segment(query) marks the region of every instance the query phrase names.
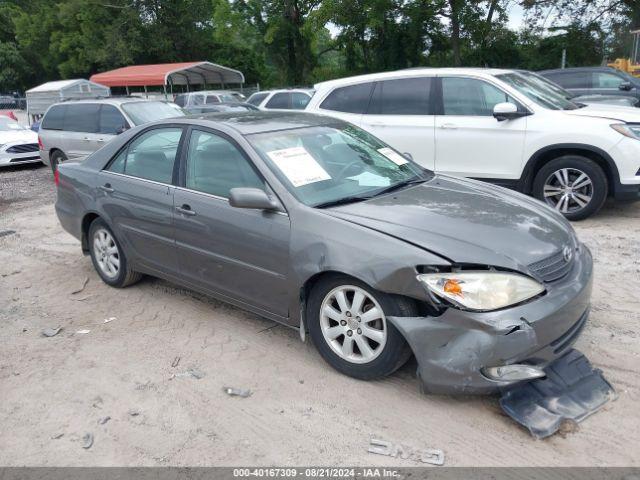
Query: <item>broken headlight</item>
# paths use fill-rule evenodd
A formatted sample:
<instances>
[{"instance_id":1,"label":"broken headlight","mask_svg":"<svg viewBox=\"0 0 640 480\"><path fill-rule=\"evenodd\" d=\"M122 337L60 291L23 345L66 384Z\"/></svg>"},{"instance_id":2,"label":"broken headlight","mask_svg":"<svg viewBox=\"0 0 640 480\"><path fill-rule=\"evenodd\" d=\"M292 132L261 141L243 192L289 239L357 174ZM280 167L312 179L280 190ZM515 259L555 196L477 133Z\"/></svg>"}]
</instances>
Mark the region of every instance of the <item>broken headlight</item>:
<instances>
[{"instance_id":1,"label":"broken headlight","mask_svg":"<svg viewBox=\"0 0 640 480\"><path fill-rule=\"evenodd\" d=\"M416 276L432 293L459 308L467 310L483 311L496 310L520 303L532 298L544 292L545 288L539 283L531 278L516 273L488 271L470 272L434 273L423 274Z\"/></svg>"}]
</instances>

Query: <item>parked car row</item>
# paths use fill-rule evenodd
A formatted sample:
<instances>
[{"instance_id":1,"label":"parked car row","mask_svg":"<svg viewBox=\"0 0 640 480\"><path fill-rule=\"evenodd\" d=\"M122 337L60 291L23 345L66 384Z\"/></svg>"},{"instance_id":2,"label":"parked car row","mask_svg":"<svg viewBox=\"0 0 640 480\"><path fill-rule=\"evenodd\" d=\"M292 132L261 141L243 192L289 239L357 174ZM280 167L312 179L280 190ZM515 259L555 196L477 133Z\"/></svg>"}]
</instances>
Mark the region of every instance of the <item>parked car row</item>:
<instances>
[{"instance_id":1,"label":"parked car row","mask_svg":"<svg viewBox=\"0 0 640 480\"><path fill-rule=\"evenodd\" d=\"M636 200L640 194L640 136L635 125L640 123L640 110L601 103L599 96L587 105L575 99L574 94L550 81L568 72L549 71L538 74L526 71L479 69L408 69L399 71L345 78L317 84L314 89L285 89L255 92L244 104L236 101L242 94L232 91L208 91L180 94L175 97L182 109L171 103L128 98L113 98L64 102L54 105L47 111L39 130L40 155L43 162L54 168L63 161L88 155L117 135L134 126L165 118L194 114L265 110L298 110L335 117L349 122L375 135L424 167L439 173L483 180L533 195L572 220L580 220L597 212L609 196L622 200ZM592 78L610 73L608 68L584 69Z\"/></svg>"}]
</instances>

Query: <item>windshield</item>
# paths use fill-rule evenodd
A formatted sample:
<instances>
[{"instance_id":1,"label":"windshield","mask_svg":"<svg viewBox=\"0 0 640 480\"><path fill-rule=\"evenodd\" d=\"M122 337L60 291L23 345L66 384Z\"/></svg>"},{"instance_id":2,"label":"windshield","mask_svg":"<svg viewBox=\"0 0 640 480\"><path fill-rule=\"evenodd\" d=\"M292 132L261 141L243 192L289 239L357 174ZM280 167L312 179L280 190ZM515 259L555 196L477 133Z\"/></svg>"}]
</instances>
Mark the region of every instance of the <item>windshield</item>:
<instances>
[{"instance_id":1,"label":"windshield","mask_svg":"<svg viewBox=\"0 0 640 480\"><path fill-rule=\"evenodd\" d=\"M581 106L569 100L555 89L551 88L531 74L520 72L496 75L497 78L509 85L525 96L539 105L552 110L571 110L579 108Z\"/></svg>"},{"instance_id":2,"label":"windshield","mask_svg":"<svg viewBox=\"0 0 640 480\"><path fill-rule=\"evenodd\" d=\"M418 182L431 178L432 174L362 130L352 126L320 126L250 135L247 139L288 189L299 201L310 206L328 206L333 203L362 200L414 181Z\"/></svg>"},{"instance_id":3,"label":"windshield","mask_svg":"<svg viewBox=\"0 0 640 480\"><path fill-rule=\"evenodd\" d=\"M0 131L15 131L26 130L26 128L20 125L11 119L7 117L0 116Z\"/></svg>"},{"instance_id":4,"label":"windshield","mask_svg":"<svg viewBox=\"0 0 640 480\"><path fill-rule=\"evenodd\" d=\"M140 102L133 102L123 103L121 107L135 125L139 125L150 122L168 118L184 116L185 112L176 105L171 103L158 101L142 101Z\"/></svg>"}]
</instances>

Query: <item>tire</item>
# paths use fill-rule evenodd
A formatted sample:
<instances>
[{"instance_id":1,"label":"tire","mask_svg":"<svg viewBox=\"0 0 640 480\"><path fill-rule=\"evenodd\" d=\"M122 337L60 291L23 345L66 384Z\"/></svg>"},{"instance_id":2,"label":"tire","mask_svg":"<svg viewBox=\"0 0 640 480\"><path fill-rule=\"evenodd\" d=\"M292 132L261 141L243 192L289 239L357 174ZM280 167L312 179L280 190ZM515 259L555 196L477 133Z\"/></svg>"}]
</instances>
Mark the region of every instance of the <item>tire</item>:
<instances>
[{"instance_id":1,"label":"tire","mask_svg":"<svg viewBox=\"0 0 640 480\"><path fill-rule=\"evenodd\" d=\"M547 163L536 174L533 185L533 195L561 213L568 219L576 221L584 219L598 212L606 200L608 193L608 182L603 169L592 160L578 155L565 155Z\"/></svg>"},{"instance_id":2,"label":"tire","mask_svg":"<svg viewBox=\"0 0 640 480\"><path fill-rule=\"evenodd\" d=\"M394 297L374 290L362 282L344 275L332 275L320 279L310 292L306 312L307 324L311 338L322 357L334 368L344 374L358 379L369 380L388 376L403 365L411 355L411 351L402 335L386 317L392 315L413 316L417 313L416 306L410 300L399 297ZM322 314L324 307L328 305L332 306L334 315L340 309L336 295L346 289L346 302L350 308L340 314L342 322ZM353 308L356 292L366 297L360 309L354 309L350 318L345 315ZM366 321L365 314L379 307L382 311L382 319ZM349 342L352 347L352 356L347 359L344 354L344 342ZM367 358L360 346L365 341L374 355ZM385 338L383 342L375 342L364 331L377 338ZM343 330L333 340L329 340L339 329ZM381 337L380 331L387 332ZM377 315L369 314L370 319ZM349 329L351 334L347 337Z\"/></svg>"},{"instance_id":3,"label":"tire","mask_svg":"<svg viewBox=\"0 0 640 480\"><path fill-rule=\"evenodd\" d=\"M102 219L97 218L90 225L88 236L88 243L90 254L94 267L101 278L105 283L113 287L122 288L132 284L140 280L143 275L130 269L124 252L120 244L111 230Z\"/></svg>"},{"instance_id":4,"label":"tire","mask_svg":"<svg viewBox=\"0 0 640 480\"><path fill-rule=\"evenodd\" d=\"M53 173L54 172L55 173L59 164L67 160L66 156L62 151L58 150L54 150L54 151L50 153L50 165Z\"/></svg>"}]
</instances>

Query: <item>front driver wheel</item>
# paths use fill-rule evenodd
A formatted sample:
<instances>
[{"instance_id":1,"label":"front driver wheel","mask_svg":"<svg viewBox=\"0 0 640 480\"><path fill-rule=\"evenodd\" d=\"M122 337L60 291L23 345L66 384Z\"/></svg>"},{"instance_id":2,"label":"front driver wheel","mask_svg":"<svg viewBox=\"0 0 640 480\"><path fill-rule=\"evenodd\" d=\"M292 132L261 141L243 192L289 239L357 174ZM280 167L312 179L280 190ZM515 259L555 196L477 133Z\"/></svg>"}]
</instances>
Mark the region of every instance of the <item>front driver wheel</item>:
<instances>
[{"instance_id":1,"label":"front driver wheel","mask_svg":"<svg viewBox=\"0 0 640 480\"><path fill-rule=\"evenodd\" d=\"M89 249L93 265L102 280L109 285L114 287L121 288L136 282L141 278L140 274L130 269L128 265L126 257L120 245L111 230L104 221L98 218L91 225L89 231Z\"/></svg>"},{"instance_id":2,"label":"front driver wheel","mask_svg":"<svg viewBox=\"0 0 640 480\"><path fill-rule=\"evenodd\" d=\"M543 166L537 174L534 181L533 192L536 197L549 205L570 220L582 220L596 213L603 205L607 197L608 189L607 178L601 167L591 160L587 158L575 155L567 155L553 160Z\"/></svg>"},{"instance_id":3,"label":"front driver wheel","mask_svg":"<svg viewBox=\"0 0 640 480\"><path fill-rule=\"evenodd\" d=\"M405 363L411 352L404 338L388 319L387 315L411 316L416 314L415 304L406 299L392 297L381 292L377 292L361 282L347 276L332 276L321 279L313 288L307 306L307 321L310 335L320 354L329 364L342 373L360 379L373 379L388 376Z\"/></svg>"}]
</instances>

